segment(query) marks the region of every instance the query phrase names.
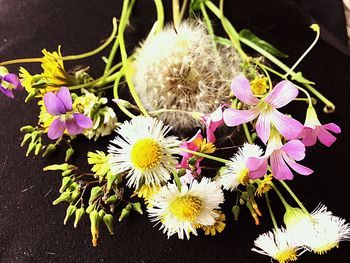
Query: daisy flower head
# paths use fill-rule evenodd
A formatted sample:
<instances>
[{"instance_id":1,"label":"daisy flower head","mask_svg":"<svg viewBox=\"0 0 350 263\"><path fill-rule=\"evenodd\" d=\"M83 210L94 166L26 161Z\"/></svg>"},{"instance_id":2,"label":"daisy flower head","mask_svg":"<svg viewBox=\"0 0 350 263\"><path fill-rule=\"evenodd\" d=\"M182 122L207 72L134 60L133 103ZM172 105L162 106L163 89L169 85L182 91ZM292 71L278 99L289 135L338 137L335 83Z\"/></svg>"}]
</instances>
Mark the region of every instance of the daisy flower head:
<instances>
[{"instance_id":1,"label":"daisy flower head","mask_svg":"<svg viewBox=\"0 0 350 263\"><path fill-rule=\"evenodd\" d=\"M127 172L126 177L128 180L128 186L138 188L143 184L150 186L159 186L170 179L170 174L174 171L178 160L172 155L180 153L178 147L181 142L174 136L166 136L171 128L167 126L161 121L150 117L139 116L134 118L130 121L126 121L116 129L118 136L110 143L108 151L112 154L111 163L111 169L113 173L120 173Z\"/></svg>"},{"instance_id":2,"label":"daisy flower head","mask_svg":"<svg viewBox=\"0 0 350 263\"><path fill-rule=\"evenodd\" d=\"M184 239L184 234L189 240L191 232L192 233L197 236L197 232L196 228L199 226L210 226L214 225L219 214L213 209L219 209L219 204L223 203L224 197L222 190L219 187L216 182L211 181L209 178L204 178L199 182L194 180L191 185L182 185L180 192L175 183L170 183L166 186L162 187L160 191L155 195L150 202L153 206L148 209L149 216L152 222L160 222L163 233L167 233L168 238L176 233L180 239Z\"/></svg>"},{"instance_id":3,"label":"daisy flower head","mask_svg":"<svg viewBox=\"0 0 350 263\"><path fill-rule=\"evenodd\" d=\"M249 157L253 157L257 158L263 156L263 151L258 145L245 143L237 152L231 159L224 169L222 169L221 175L219 179L220 184L222 185L224 189L233 191L235 189L241 184L246 184L249 180L248 174L249 176L250 171L247 167L246 163ZM265 171L266 171L267 167L260 166L259 169Z\"/></svg>"},{"instance_id":4,"label":"daisy flower head","mask_svg":"<svg viewBox=\"0 0 350 263\"><path fill-rule=\"evenodd\" d=\"M256 248L252 248L252 251L259 253L263 255L269 256L274 259L280 263L286 263L297 260L299 255L305 251L306 249L297 245L290 234L289 234L287 230L282 228L283 229L278 229L261 234L254 242Z\"/></svg>"}]
</instances>

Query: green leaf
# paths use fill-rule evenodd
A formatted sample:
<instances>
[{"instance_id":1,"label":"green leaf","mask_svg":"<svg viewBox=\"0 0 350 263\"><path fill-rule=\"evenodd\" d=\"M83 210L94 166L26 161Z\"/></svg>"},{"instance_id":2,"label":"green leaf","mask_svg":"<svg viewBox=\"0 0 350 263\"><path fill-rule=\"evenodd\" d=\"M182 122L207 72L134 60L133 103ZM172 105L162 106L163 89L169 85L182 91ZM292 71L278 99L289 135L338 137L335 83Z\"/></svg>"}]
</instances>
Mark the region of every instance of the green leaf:
<instances>
[{"instance_id":1,"label":"green leaf","mask_svg":"<svg viewBox=\"0 0 350 263\"><path fill-rule=\"evenodd\" d=\"M240 39L241 38L243 38L248 40L255 44L261 48L268 52L272 55L279 58L286 58L289 56L288 55L279 50L267 42L263 40L254 34L249 30L248 29L244 29L239 32Z\"/></svg>"}]
</instances>

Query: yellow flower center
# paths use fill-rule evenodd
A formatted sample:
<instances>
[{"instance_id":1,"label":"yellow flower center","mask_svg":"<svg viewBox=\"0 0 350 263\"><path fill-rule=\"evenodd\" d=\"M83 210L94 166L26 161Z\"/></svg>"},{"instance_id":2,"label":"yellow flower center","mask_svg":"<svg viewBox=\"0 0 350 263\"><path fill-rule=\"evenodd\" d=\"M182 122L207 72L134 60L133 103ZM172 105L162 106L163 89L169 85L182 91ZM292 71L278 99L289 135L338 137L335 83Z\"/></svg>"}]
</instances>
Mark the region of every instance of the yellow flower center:
<instances>
[{"instance_id":1,"label":"yellow flower center","mask_svg":"<svg viewBox=\"0 0 350 263\"><path fill-rule=\"evenodd\" d=\"M339 247L339 243L337 242L333 243L332 243L324 245L324 246L313 249L314 253L316 253L320 255L322 255L326 253L330 250L334 248L338 248Z\"/></svg>"},{"instance_id":2,"label":"yellow flower center","mask_svg":"<svg viewBox=\"0 0 350 263\"><path fill-rule=\"evenodd\" d=\"M249 171L250 170L246 168L242 170L241 170L239 174L238 175L239 181L242 185L246 185L249 181L249 176L248 178Z\"/></svg>"},{"instance_id":3,"label":"yellow flower center","mask_svg":"<svg viewBox=\"0 0 350 263\"><path fill-rule=\"evenodd\" d=\"M161 147L158 142L153 139L149 138L145 138L147 139L142 139L135 143L131 151L131 161L133 165L137 168L142 170L143 171L147 171L152 169L159 165L162 158L162 151Z\"/></svg>"},{"instance_id":4,"label":"yellow flower center","mask_svg":"<svg viewBox=\"0 0 350 263\"><path fill-rule=\"evenodd\" d=\"M175 199L170 203L170 210L173 215L177 218L182 221L193 221L197 218L200 213L202 206L202 202L198 197L186 195L187 196L182 196Z\"/></svg>"},{"instance_id":5,"label":"yellow flower center","mask_svg":"<svg viewBox=\"0 0 350 263\"><path fill-rule=\"evenodd\" d=\"M297 259L297 253L295 249L288 249L290 250L282 251L275 256L274 258L280 263L287 263L292 261L296 261Z\"/></svg>"},{"instance_id":6,"label":"yellow flower center","mask_svg":"<svg viewBox=\"0 0 350 263\"><path fill-rule=\"evenodd\" d=\"M266 93L268 88L267 82L267 78L255 78L251 83L251 87L254 95L262 95Z\"/></svg>"},{"instance_id":7,"label":"yellow flower center","mask_svg":"<svg viewBox=\"0 0 350 263\"><path fill-rule=\"evenodd\" d=\"M72 120L74 117L73 112L67 112L67 113L60 115L60 120L64 122L67 121Z\"/></svg>"}]
</instances>

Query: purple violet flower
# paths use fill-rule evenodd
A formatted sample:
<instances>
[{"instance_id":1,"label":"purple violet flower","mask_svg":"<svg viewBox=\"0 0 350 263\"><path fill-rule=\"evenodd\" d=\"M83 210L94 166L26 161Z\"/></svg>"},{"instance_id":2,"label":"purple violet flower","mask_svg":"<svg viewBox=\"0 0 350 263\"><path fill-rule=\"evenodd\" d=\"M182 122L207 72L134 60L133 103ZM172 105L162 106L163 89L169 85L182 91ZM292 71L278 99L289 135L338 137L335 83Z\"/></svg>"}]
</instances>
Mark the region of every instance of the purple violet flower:
<instances>
[{"instance_id":1,"label":"purple violet flower","mask_svg":"<svg viewBox=\"0 0 350 263\"><path fill-rule=\"evenodd\" d=\"M13 90L15 90L19 91L23 90L23 86L22 86L19 78L17 75L10 73L6 73L7 69L4 73L6 74L4 75L0 75L0 91L5 95L10 98L14 98Z\"/></svg>"},{"instance_id":2,"label":"purple violet flower","mask_svg":"<svg viewBox=\"0 0 350 263\"><path fill-rule=\"evenodd\" d=\"M73 112L72 103L72 99L68 88L62 87L57 94L50 92L46 93L44 97L44 102L47 112L54 116L58 116L51 124L48 131L48 137L53 140L61 137L66 129L69 135L76 135L82 133L84 129L92 128L93 123L90 118L82 114Z\"/></svg>"}]
</instances>

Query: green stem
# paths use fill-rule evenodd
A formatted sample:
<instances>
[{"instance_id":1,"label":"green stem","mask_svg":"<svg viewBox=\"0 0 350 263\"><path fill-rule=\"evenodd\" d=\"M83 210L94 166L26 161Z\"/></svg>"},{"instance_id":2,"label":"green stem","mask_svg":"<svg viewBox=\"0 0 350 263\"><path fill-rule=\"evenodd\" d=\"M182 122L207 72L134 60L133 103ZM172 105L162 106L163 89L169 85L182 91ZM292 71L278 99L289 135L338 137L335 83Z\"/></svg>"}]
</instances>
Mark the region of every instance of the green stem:
<instances>
[{"instance_id":1,"label":"green stem","mask_svg":"<svg viewBox=\"0 0 350 263\"><path fill-rule=\"evenodd\" d=\"M179 0L172 0L172 5L173 11L172 9L173 15L173 19L174 27L177 28L181 20L180 17L180 9Z\"/></svg>"},{"instance_id":2,"label":"green stem","mask_svg":"<svg viewBox=\"0 0 350 263\"><path fill-rule=\"evenodd\" d=\"M217 50L217 46L215 40L215 36L211 21L208 15L203 1L202 3L201 1L200 6L200 7L204 20L205 23L209 34L212 38L213 43L213 47L216 52Z\"/></svg>"},{"instance_id":3,"label":"green stem","mask_svg":"<svg viewBox=\"0 0 350 263\"><path fill-rule=\"evenodd\" d=\"M249 144L253 144L253 140L250 134L248 127L246 123L243 124L243 130L244 128L245 135Z\"/></svg>"},{"instance_id":4,"label":"green stem","mask_svg":"<svg viewBox=\"0 0 350 263\"><path fill-rule=\"evenodd\" d=\"M173 176L176 184L179 191L180 193L181 191L181 185L182 187L180 179L177 172L175 171L173 171Z\"/></svg>"},{"instance_id":5,"label":"green stem","mask_svg":"<svg viewBox=\"0 0 350 263\"><path fill-rule=\"evenodd\" d=\"M133 83L130 64L126 50L124 38L124 33L128 19L127 14L128 12L129 0L124 0L122 12L120 20L118 36L120 48L121 55L124 71L125 76L128 87L132 96L140 110L145 116L149 116L141 101L138 96ZM131 4L129 5L134 5L135 0L131 0Z\"/></svg>"},{"instance_id":6,"label":"green stem","mask_svg":"<svg viewBox=\"0 0 350 263\"><path fill-rule=\"evenodd\" d=\"M230 162L229 161L225 159L213 156L208 155L203 153L198 152L183 148L180 148L178 149L184 152L190 153L194 155L209 159L219 162L226 164Z\"/></svg>"},{"instance_id":7,"label":"green stem","mask_svg":"<svg viewBox=\"0 0 350 263\"><path fill-rule=\"evenodd\" d=\"M266 201L270 215L273 225L276 231L278 228L277 221L276 221L271 205L270 200L268 196L268 192L266 192L265 195Z\"/></svg>"},{"instance_id":8,"label":"green stem","mask_svg":"<svg viewBox=\"0 0 350 263\"><path fill-rule=\"evenodd\" d=\"M313 87L309 84L304 84L305 87L319 99L325 104L325 105L324 109L323 109L325 113L331 113L335 111L335 105L323 95Z\"/></svg>"},{"instance_id":9,"label":"green stem","mask_svg":"<svg viewBox=\"0 0 350 263\"><path fill-rule=\"evenodd\" d=\"M162 0L154 0L156 6L157 14L157 26L156 33L160 32L164 27L164 9L163 5Z\"/></svg>"},{"instance_id":10,"label":"green stem","mask_svg":"<svg viewBox=\"0 0 350 263\"><path fill-rule=\"evenodd\" d=\"M274 190L278 196L284 206L286 210L289 208L290 208L290 206L285 199L281 193L273 183L271 185Z\"/></svg>"},{"instance_id":11,"label":"green stem","mask_svg":"<svg viewBox=\"0 0 350 263\"><path fill-rule=\"evenodd\" d=\"M284 187L295 201L303 211L305 214L310 215L310 214L302 203L297 197L287 184L282 180L279 180L279 181Z\"/></svg>"},{"instance_id":12,"label":"green stem","mask_svg":"<svg viewBox=\"0 0 350 263\"><path fill-rule=\"evenodd\" d=\"M121 69L118 73L118 74L115 80L113 90L114 97L115 99L119 99L118 89L121 77L124 76L123 69ZM132 118L137 117L133 114L126 108L124 106L117 103L117 105L123 113L127 115L128 117Z\"/></svg>"},{"instance_id":13,"label":"green stem","mask_svg":"<svg viewBox=\"0 0 350 263\"><path fill-rule=\"evenodd\" d=\"M180 22L183 20L184 14L186 10L186 8L188 4L188 0L184 0L181 8L180 17Z\"/></svg>"}]
</instances>

